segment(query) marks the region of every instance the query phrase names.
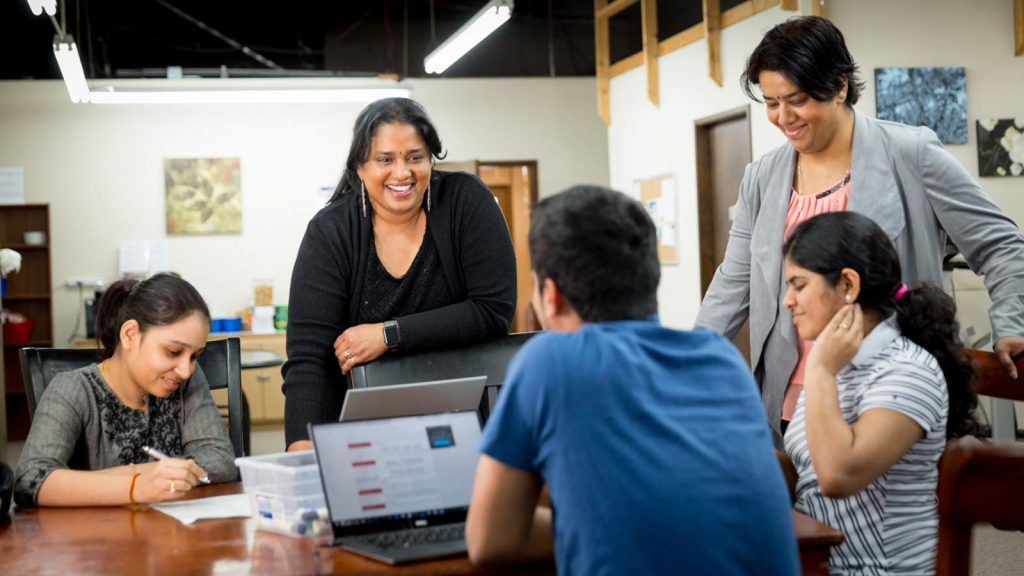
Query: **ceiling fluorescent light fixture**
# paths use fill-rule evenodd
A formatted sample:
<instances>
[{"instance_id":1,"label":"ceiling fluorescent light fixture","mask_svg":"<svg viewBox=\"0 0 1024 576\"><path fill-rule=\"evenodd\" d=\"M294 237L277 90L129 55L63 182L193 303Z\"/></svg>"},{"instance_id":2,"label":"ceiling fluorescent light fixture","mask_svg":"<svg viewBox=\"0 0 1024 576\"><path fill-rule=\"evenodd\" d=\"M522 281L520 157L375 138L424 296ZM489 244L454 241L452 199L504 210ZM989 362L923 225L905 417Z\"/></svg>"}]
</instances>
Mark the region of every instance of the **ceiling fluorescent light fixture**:
<instances>
[{"instance_id":1,"label":"ceiling fluorescent light fixture","mask_svg":"<svg viewBox=\"0 0 1024 576\"><path fill-rule=\"evenodd\" d=\"M457 31L424 59L425 72L432 74L440 74L510 18L513 8L513 0L491 0L486 6L474 15L472 19L465 24Z\"/></svg>"},{"instance_id":2,"label":"ceiling fluorescent light fixture","mask_svg":"<svg viewBox=\"0 0 1024 576\"><path fill-rule=\"evenodd\" d=\"M53 16L56 14L56 0L27 0L30 7L34 15L41 15L45 9L46 14Z\"/></svg>"},{"instance_id":3,"label":"ceiling fluorescent light fixture","mask_svg":"<svg viewBox=\"0 0 1024 576\"><path fill-rule=\"evenodd\" d=\"M383 98L396 97L410 97L410 90L401 88L372 89L368 88L330 89L248 89L208 90L118 91L112 88L101 90L93 90L90 95L90 101L95 104L234 104L285 103L347 103L370 102Z\"/></svg>"},{"instance_id":4,"label":"ceiling fluorescent light fixture","mask_svg":"<svg viewBox=\"0 0 1024 576\"><path fill-rule=\"evenodd\" d=\"M69 36L65 36L64 41L58 42L56 38L52 47L72 102L89 102L89 89L79 55L75 44Z\"/></svg>"}]
</instances>

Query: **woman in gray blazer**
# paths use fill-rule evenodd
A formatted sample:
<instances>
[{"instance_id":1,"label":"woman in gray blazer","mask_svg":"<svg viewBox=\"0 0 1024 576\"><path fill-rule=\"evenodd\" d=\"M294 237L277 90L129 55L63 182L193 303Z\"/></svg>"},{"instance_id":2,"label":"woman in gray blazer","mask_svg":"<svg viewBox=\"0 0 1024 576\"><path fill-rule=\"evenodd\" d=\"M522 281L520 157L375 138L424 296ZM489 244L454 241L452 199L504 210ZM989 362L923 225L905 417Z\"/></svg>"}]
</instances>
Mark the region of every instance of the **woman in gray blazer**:
<instances>
[{"instance_id":1,"label":"woman in gray blazer","mask_svg":"<svg viewBox=\"0 0 1024 576\"><path fill-rule=\"evenodd\" d=\"M942 286L941 261L947 234L975 272L983 275L993 304L989 311L996 351L1009 373L1016 378L1011 357L1024 352L1024 240L1015 224L991 200L957 160L945 151L932 130L873 119L852 109L863 87L841 33L828 19L798 16L771 28L751 56L742 79L746 93L758 101L751 85L759 85L770 121L782 131L789 141L746 167L726 253L705 296L696 323L732 338L749 317L751 357L769 420L783 432L782 412L788 386L802 383L800 350L790 314L780 303L784 293L781 248L786 230L814 213L797 213L790 205L821 198L835 191L845 194L843 201L820 206L817 212L844 209L865 214L879 224L896 246L902 264L903 282L912 285L928 281Z\"/></svg>"}]
</instances>

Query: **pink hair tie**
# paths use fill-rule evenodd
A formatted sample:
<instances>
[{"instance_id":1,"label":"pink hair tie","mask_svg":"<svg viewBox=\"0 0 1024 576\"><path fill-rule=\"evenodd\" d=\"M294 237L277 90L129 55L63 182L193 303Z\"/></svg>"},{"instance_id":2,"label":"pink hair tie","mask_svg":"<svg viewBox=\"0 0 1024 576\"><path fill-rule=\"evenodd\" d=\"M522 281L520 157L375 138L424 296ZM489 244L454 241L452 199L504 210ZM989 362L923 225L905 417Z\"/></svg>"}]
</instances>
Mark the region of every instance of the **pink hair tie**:
<instances>
[{"instance_id":1,"label":"pink hair tie","mask_svg":"<svg viewBox=\"0 0 1024 576\"><path fill-rule=\"evenodd\" d=\"M901 284L899 288L896 291L894 295L894 301L898 301L908 292L908 288L905 284Z\"/></svg>"}]
</instances>

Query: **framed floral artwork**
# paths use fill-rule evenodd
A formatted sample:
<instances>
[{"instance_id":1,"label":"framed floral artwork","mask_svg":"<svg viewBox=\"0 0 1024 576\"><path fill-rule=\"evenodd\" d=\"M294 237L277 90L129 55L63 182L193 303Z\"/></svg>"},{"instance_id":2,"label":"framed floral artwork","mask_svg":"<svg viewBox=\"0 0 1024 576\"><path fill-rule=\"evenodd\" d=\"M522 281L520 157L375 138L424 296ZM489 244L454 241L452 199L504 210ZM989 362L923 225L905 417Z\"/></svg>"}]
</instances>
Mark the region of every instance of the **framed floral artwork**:
<instances>
[{"instance_id":1,"label":"framed floral artwork","mask_svg":"<svg viewBox=\"0 0 1024 576\"><path fill-rule=\"evenodd\" d=\"M983 177L994 176L1024 176L1024 116L1013 119L977 119L977 143L979 175Z\"/></svg>"},{"instance_id":2,"label":"framed floral artwork","mask_svg":"<svg viewBox=\"0 0 1024 576\"><path fill-rule=\"evenodd\" d=\"M966 106L966 82L965 67L890 67L875 69L877 118L894 121L913 126L925 126L935 131L941 142L948 144L966 144L968 140L968 126Z\"/></svg>"},{"instance_id":3,"label":"framed floral artwork","mask_svg":"<svg viewBox=\"0 0 1024 576\"><path fill-rule=\"evenodd\" d=\"M164 159L166 206L166 230L169 235L219 234L241 234L241 218L240 158L199 158L195 159Z\"/></svg>"}]
</instances>

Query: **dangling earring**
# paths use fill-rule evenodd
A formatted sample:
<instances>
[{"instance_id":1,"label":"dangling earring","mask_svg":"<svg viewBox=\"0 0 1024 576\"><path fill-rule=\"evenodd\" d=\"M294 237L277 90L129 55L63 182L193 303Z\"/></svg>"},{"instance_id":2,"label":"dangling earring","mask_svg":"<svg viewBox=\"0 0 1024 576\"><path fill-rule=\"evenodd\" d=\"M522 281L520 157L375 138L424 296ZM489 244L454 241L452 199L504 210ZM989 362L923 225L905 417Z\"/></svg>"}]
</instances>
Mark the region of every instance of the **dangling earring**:
<instances>
[{"instance_id":1,"label":"dangling earring","mask_svg":"<svg viewBox=\"0 0 1024 576\"><path fill-rule=\"evenodd\" d=\"M428 213L430 212L431 208L431 186L429 182L428 181L428 185L426 193L427 199L427 209Z\"/></svg>"},{"instance_id":2,"label":"dangling earring","mask_svg":"<svg viewBox=\"0 0 1024 576\"><path fill-rule=\"evenodd\" d=\"M366 184L362 183L362 180L359 180L359 203L362 207L362 217L367 218L367 189Z\"/></svg>"}]
</instances>

